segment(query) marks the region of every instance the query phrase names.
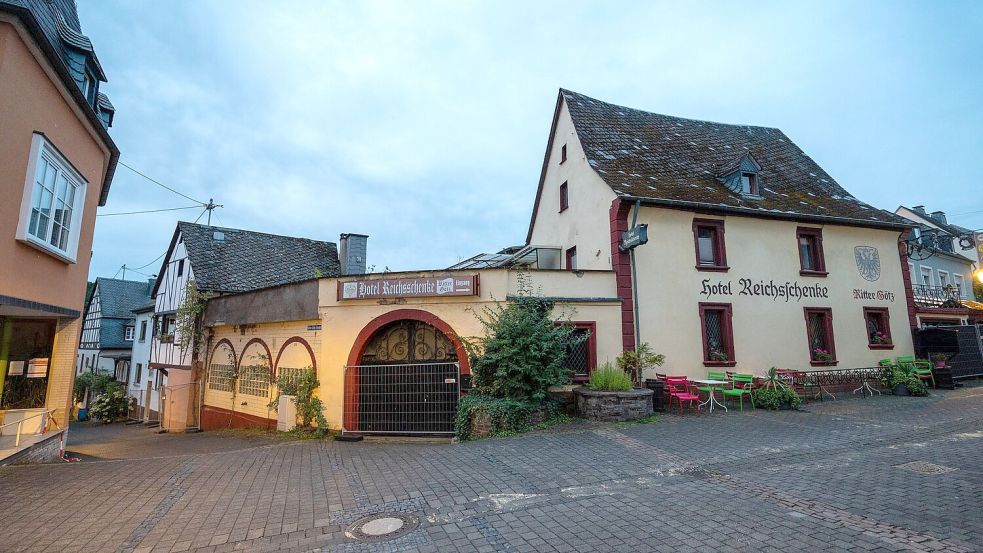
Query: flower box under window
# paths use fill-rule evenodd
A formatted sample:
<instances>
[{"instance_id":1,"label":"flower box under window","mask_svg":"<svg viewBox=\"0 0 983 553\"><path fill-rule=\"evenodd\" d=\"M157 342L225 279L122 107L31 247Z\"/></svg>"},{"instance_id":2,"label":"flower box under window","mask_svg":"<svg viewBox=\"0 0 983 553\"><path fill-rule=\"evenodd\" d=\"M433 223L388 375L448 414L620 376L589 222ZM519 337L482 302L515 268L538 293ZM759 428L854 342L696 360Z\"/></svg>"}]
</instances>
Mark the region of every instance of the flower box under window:
<instances>
[{"instance_id":1,"label":"flower box under window","mask_svg":"<svg viewBox=\"0 0 983 553\"><path fill-rule=\"evenodd\" d=\"M864 307L864 319L867 335L869 349L893 349L894 347L890 329L888 308L868 307Z\"/></svg>"},{"instance_id":2,"label":"flower box under window","mask_svg":"<svg viewBox=\"0 0 983 553\"><path fill-rule=\"evenodd\" d=\"M704 366L720 366L731 367L736 365L734 349L732 318L732 305L725 303L699 303L703 349Z\"/></svg>"},{"instance_id":3,"label":"flower box under window","mask_svg":"<svg viewBox=\"0 0 983 553\"><path fill-rule=\"evenodd\" d=\"M804 311L806 323L807 339L809 348L810 364L814 366L829 366L837 364L832 322L832 310L828 308L813 308L805 307Z\"/></svg>"}]
</instances>

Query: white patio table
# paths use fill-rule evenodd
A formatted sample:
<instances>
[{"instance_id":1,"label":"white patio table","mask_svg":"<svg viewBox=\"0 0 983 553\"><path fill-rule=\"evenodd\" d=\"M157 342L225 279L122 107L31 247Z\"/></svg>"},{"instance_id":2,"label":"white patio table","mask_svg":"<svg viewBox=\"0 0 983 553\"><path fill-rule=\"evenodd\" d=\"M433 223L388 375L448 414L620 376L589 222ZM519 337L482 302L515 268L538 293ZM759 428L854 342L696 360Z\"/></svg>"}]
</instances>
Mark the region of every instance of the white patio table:
<instances>
[{"instance_id":1,"label":"white patio table","mask_svg":"<svg viewBox=\"0 0 983 553\"><path fill-rule=\"evenodd\" d=\"M715 399L714 391L718 388L721 388L729 383L728 381L709 379L696 379L691 382L711 388L711 390L706 401L700 403L698 407L708 406L708 412L712 413L714 403L726 411L728 411L727 407Z\"/></svg>"}]
</instances>

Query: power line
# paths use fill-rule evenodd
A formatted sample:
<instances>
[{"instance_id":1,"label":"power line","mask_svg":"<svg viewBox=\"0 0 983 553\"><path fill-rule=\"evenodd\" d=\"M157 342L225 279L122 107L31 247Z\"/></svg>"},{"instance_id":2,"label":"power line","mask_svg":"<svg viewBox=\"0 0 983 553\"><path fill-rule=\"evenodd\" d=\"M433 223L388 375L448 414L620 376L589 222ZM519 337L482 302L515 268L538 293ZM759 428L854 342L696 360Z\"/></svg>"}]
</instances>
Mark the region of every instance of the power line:
<instances>
[{"instance_id":1,"label":"power line","mask_svg":"<svg viewBox=\"0 0 983 553\"><path fill-rule=\"evenodd\" d=\"M135 268L138 269L142 269L147 267L161 259L167 252L165 251L156 258L150 262L142 266Z\"/></svg>"},{"instance_id":2,"label":"power line","mask_svg":"<svg viewBox=\"0 0 983 553\"><path fill-rule=\"evenodd\" d=\"M140 176L161 187L187 199L198 203L202 205L206 205L206 203L191 197L172 188L164 184L129 166L121 161L118 161L119 164Z\"/></svg>"},{"instance_id":3,"label":"power line","mask_svg":"<svg viewBox=\"0 0 983 553\"><path fill-rule=\"evenodd\" d=\"M128 215L142 214L162 212L182 210L195 209L203 207L199 205L193 206L181 207L150 210L126 212L108 213L97 214L97 217L111 216Z\"/></svg>"}]
</instances>

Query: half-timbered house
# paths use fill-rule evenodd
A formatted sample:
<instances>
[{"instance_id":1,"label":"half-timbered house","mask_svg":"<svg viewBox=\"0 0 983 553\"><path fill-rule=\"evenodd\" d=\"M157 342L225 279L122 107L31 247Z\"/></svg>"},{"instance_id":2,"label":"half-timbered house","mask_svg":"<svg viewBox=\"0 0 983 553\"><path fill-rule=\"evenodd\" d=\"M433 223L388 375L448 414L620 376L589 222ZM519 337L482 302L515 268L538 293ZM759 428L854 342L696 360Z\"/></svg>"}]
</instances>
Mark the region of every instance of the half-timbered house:
<instances>
[{"instance_id":1,"label":"half-timbered house","mask_svg":"<svg viewBox=\"0 0 983 553\"><path fill-rule=\"evenodd\" d=\"M80 343L76 361L76 373L97 372L114 376L117 381L125 385L129 380L132 348L136 330L134 309L147 303L150 298L149 294L153 281L132 281L104 278L97 278L92 294L87 305Z\"/></svg>"},{"instance_id":2,"label":"half-timbered house","mask_svg":"<svg viewBox=\"0 0 983 553\"><path fill-rule=\"evenodd\" d=\"M198 408L200 372L196 364L206 338L195 326L180 324L183 306L189 302L189 294L195 294L192 300L273 287L341 273L338 249L335 243L236 229L179 222L176 228L152 291L154 303L153 330L149 363L149 368L158 372L162 386L161 419L164 428L179 430L198 425ZM364 266L365 235L342 235L350 251L362 253L357 257Z\"/></svg>"}]
</instances>

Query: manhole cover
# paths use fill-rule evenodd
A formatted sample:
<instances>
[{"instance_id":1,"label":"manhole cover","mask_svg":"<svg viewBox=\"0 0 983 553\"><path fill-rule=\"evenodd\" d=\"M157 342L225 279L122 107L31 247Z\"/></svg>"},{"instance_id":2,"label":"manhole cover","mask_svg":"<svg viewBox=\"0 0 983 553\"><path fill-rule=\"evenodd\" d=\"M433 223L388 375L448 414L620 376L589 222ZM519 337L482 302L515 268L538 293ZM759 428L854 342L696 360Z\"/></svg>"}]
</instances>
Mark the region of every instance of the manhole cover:
<instances>
[{"instance_id":1,"label":"manhole cover","mask_svg":"<svg viewBox=\"0 0 983 553\"><path fill-rule=\"evenodd\" d=\"M921 474L943 474L957 470L956 468L944 466L926 462L915 461L895 466L902 469Z\"/></svg>"},{"instance_id":2,"label":"manhole cover","mask_svg":"<svg viewBox=\"0 0 983 553\"><path fill-rule=\"evenodd\" d=\"M418 518L405 513L376 513L359 519L352 523L346 530L346 536L360 541L375 542L391 540L403 536L418 526Z\"/></svg>"}]
</instances>

